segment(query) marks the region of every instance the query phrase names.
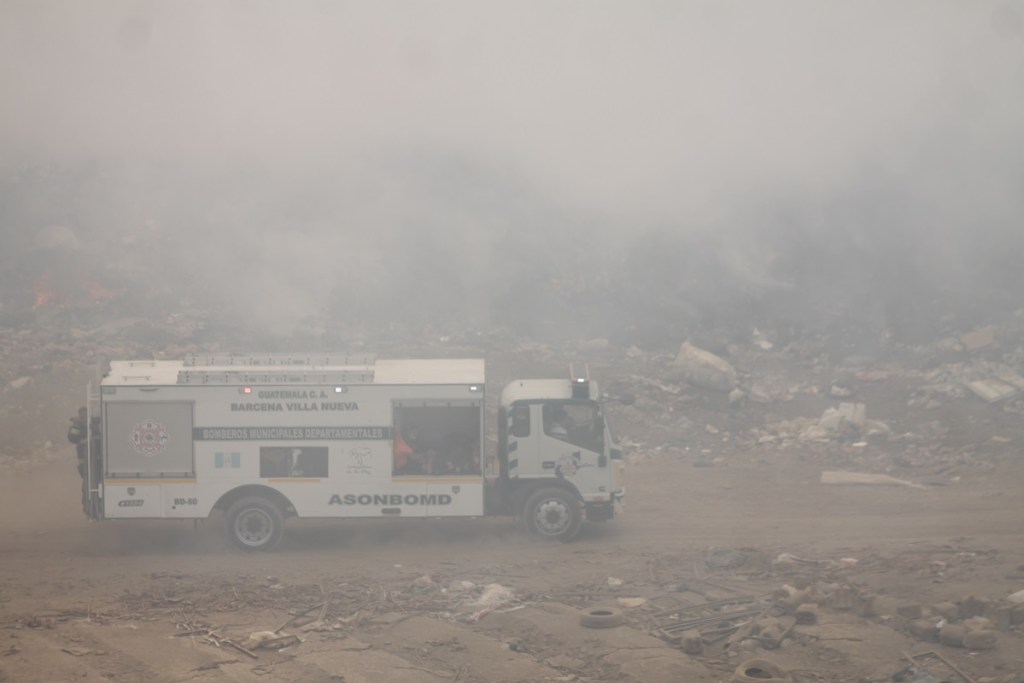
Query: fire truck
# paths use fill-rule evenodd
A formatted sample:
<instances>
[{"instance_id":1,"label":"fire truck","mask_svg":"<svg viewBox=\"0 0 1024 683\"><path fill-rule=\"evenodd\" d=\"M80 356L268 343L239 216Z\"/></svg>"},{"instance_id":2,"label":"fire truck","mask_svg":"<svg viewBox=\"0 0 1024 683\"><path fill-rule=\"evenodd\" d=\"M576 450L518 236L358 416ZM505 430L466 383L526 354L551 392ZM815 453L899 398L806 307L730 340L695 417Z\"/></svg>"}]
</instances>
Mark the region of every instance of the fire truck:
<instances>
[{"instance_id":1,"label":"fire truck","mask_svg":"<svg viewBox=\"0 0 1024 683\"><path fill-rule=\"evenodd\" d=\"M281 541L286 518L427 518L505 516L521 518L530 533L567 542L576 536L583 521L610 521L623 497L623 457L608 427L599 388L586 371L559 379L514 380L500 392L495 439L486 432L485 367L483 359L379 359L370 355L195 355L179 360L113 361L89 391L90 424L98 431L89 440L86 513L91 519L202 519L222 510L229 539L246 551L271 550Z\"/></svg>"}]
</instances>

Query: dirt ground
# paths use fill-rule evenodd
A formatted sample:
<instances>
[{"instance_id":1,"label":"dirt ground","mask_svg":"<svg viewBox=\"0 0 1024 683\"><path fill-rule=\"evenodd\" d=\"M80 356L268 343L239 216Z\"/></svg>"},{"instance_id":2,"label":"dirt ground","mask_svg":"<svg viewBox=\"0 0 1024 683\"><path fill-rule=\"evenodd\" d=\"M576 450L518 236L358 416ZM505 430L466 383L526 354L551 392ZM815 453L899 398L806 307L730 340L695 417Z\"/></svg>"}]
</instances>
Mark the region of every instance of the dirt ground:
<instances>
[{"instance_id":1,"label":"dirt ground","mask_svg":"<svg viewBox=\"0 0 1024 683\"><path fill-rule=\"evenodd\" d=\"M855 610L821 605L817 624L793 627L780 648L707 646L703 654L690 656L655 634L659 611L728 597L770 594L787 584L802 587L820 580L890 597L902 606L1001 598L1024 586L1023 465L1010 461L979 478L923 489L900 486L826 486L819 483L820 469L805 464L773 465L770 451L746 466L694 467L694 459L669 453L641 459L630 466L627 511L611 523L586 526L579 540L568 544L536 542L511 519L342 522L290 521L280 552L250 556L224 544L220 518L201 522L86 522L78 508L76 474L71 458L0 478L0 681L536 681L729 681L741 660L766 657L808 681L883 681L908 664L900 655L937 649L976 680L1014 680L1024 669L1024 645L1018 632L999 631L995 648L979 652L918 641L906 632L906 619L895 613L862 616ZM319 629L283 628L303 641L279 651L258 648L253 658L220 639L244 645L251 633L275 629L305 610L322 619ZM607 629L583 628L577 615L598 606L623 610L626 623ZM484 589L494 583L508 590L499 602L488 602ZM621 607L620 598L646 598L639 606ZM778 561L784 552L804 560Z\"/></svg>"},{"instance_id":2,"label":"dirt ground","mask_svg":"<svg viewBox=\"0 0 1024 683\"><path fill-rule=\"evenodd\" d=\"M834 434L803 439L824 409L839 403L827 393L836 377L849 376L813 355L732 353L744 386L773 394L771 400L737 402L666 379L672 356L590 347L593 373L615 394L636 393L635 405L612 404L609 417L628 453L626 508L612 522L585 525L580 537L568 544L537 542L513 519L441 520L288 520L284 542L274 554L245 554L225 542L220 516L201 521L86 521L81 512L73 449L60 441L74 405L65 367L35 370L28 385L0 393L6 431L35 450L0 463L0 681L344 681L348 683L379 681L732 681L745 662L762 658L786 669L794 681L966 680L933 655L917 659L935 678L910 678L908 655L936 651L975 682L1024 682L1023 610L1006 599L1024 587L1024 462L1016 447L1024 438L1020 402L994 407L966 394L948 396L933 370L926 376L891 366L853 379L854 400L866 402L870 418L885 417L887 428L874 436L871 422L849 440ZM533 346L487 359L497 386L516 376L560 371L562 350ZM976 614L991 621L976 649L933 642L939 624L961 625ZM821 483L823 470L886 474L912 484L838 486ZM579 619L594 609L622 616L621 625L587 628ZM815 623L795 623L796 602L818 604ZM252 633L275 631L280 649L257 648ZM686 625L700 630L702 651L684 651ZM87 363L72 367L85 385Z\"/></svg>"}]
</instances>

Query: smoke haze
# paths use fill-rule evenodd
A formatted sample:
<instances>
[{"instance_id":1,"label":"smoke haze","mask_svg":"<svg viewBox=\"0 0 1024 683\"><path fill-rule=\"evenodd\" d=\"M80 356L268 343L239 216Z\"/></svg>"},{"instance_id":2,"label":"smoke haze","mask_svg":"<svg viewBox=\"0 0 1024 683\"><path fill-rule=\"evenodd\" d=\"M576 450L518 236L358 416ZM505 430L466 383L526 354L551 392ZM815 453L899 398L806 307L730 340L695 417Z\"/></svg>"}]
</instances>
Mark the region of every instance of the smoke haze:
<instances>
[{"instance_id":1,"label":"smoke haze","mask_svg":"<svg viewBox=\"0 0 1024 683\"><path fill-rule=\"evenodd\" d=\"M11 274L55 227L66 227L106 277L185 285L190 299L214 301L281 332L306 316L326 314L338 320L408 318L461 325L506 324L540 332L545 321L560 321L594 335L674 334L726 320L822 327L837 319L915 339L945 314L963 326L985 311L1019 306L1024 233L1024 11L1011 2L600 2L534 3L18 2L0 3L0 164L0 233L10 246L2 264Z\"/></svg>"}]
</instances>

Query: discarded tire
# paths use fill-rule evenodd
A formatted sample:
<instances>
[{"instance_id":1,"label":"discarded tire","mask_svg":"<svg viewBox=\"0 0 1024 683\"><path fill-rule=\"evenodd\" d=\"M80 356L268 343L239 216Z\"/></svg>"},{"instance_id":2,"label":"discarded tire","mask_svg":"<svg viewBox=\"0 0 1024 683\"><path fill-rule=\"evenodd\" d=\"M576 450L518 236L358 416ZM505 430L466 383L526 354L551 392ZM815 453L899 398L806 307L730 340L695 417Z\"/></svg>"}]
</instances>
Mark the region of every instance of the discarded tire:
<instances>
[{"instance_id":1,"label":"discarded tire","mask_svg":"<svg viewBox=\"0 0 1024 683\"><path fill-rule=\"evenodd\" d=\"M619 610L611 609L595 608L581 615L579 621L580 625L589 628L609 628L621 625L624 621L624 616Z\"/></svg>"},{"instance_id":2,"label":"discarded tire","mask_svg":"<svg viewBox=\"0 0 1024 683\"><path fill-rule=\"evenodd\" d=\"M779 682L792 683L792 677L788 672L772 662L762 659L753 659L741 663L734 672L733 683L750 683Z\"/></svg>"}]
</instances>

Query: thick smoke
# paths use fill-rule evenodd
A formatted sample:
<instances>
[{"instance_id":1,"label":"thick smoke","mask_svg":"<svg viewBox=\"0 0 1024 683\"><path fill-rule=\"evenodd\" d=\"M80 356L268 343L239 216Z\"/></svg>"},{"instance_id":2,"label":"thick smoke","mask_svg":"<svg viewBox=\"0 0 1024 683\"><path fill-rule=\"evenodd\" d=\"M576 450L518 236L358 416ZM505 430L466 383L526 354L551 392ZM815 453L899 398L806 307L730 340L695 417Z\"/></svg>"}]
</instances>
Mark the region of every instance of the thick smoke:
<instances>
[{"instance_id":1,"label":"thick smoke","mask_svg":"<svg viewBox=\"0 0 1024 683\"><path fill-rule=\"evenodd\" d=\"M20 280L63 271L62 259L88 264L111 290L135 292L122 302L133 314L151 310L141 289L179 290L182 305L229 312L283 334L308 315L344 323L409 321L439 328L501 326L538 335L561 327L641 343L715 326L740 334L754 324L821 330L837 325L863 329L867 340L884 331L910 341L1019 305L1024 241L1024 13L1012 2L928 2L450 3L220 2L8 2L0 6L0 160L0 231L4 271ZM12 293L0 313L18 309Z\"/></svg>"}]
</instances>

